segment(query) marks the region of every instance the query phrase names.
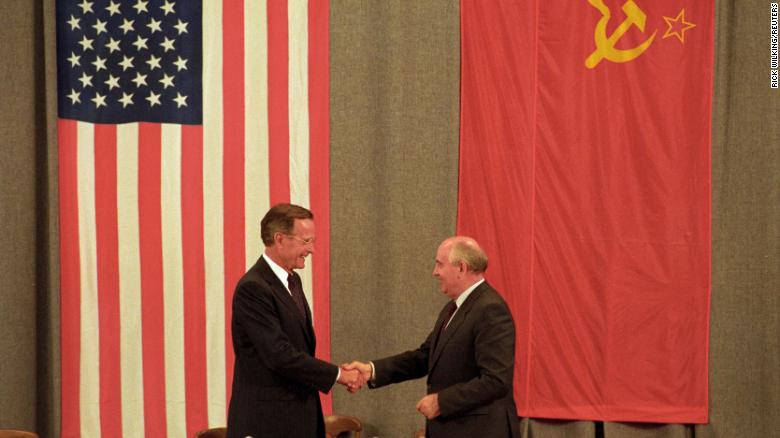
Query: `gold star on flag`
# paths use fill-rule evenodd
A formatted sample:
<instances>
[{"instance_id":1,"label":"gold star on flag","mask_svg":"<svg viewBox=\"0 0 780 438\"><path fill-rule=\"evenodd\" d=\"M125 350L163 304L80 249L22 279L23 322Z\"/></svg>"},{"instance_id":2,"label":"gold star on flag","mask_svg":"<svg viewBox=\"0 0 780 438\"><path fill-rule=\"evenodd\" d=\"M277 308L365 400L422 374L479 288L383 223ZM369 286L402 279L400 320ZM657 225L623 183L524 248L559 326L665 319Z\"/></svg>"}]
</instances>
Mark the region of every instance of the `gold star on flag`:
<instances>
[{"instance_id":1,"label":"gold star on flag","mask_svg":"<svg viewBox=\"0 0 780 438\"><path fill-rule=\"evenodd\" d=\"M675 36L684 44L684 32L696 26L695 24L685 21L685 9L683 8L675 18L663 17L667 24L668 28L662 38L664 39L668 37Z\"/></svg>"}]
</instances>

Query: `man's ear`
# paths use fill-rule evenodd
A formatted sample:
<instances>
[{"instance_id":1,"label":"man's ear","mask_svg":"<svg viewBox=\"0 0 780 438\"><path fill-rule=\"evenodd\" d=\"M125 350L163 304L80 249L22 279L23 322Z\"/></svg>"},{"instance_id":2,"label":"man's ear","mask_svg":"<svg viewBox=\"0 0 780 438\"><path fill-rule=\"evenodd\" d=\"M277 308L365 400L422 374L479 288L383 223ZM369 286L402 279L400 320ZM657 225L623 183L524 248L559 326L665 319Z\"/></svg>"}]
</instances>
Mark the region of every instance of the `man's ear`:
<instances>
[{"instance_id":1,"label":"man's ear","mask_svg":"<svg viewBox=\"0 0 780 438\"><path fill-rule=\"evenodd\" d=\"M276 245L280 245L284 237L284 234L280 232L274 233L273 240Z\"/></svg>"},{"instance_id":2,"label":"man's ear","mask_svg":"<svg viewBox=\"0 0 780 438\"><path fill-rule=\"evenodd\" d=\"M460 261L459 264L459 272L461 273L465 273L468 269L468 268L464 261Z\"/></svg>"}]
</instances>

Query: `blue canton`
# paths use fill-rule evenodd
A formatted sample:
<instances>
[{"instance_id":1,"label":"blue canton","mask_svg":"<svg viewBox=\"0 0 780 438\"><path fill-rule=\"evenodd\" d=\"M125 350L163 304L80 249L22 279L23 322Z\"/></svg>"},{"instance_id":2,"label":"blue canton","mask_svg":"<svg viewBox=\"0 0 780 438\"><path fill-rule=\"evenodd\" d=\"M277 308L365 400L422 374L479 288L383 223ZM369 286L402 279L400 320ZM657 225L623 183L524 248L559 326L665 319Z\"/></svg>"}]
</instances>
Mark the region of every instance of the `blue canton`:
<instances>
[{"instance_id":1,"label":"blue canton","mask_svg":"<svg viewBox=\"0 0 780 438\"><path fill-rule=\"evenodd\" d=\"M58 105L59 117L95 123L125 123L142 121L159 123L202 124L202 53L201 0L133 0L129 1L113 0L62 0L57 2L57 35Z\"/></svg>"}]
</instances>

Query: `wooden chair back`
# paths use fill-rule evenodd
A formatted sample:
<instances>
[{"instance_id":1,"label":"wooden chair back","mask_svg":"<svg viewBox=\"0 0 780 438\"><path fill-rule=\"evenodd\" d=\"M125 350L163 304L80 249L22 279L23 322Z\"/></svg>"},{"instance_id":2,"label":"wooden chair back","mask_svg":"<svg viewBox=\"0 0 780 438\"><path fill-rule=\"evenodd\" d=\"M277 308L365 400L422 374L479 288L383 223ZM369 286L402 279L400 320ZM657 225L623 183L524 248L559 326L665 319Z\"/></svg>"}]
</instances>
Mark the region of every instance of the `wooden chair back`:
<instances>
[{"instance_id":1,"label":"wooden chair back","mask_svg":"<svg viewBox=\"0 0 780 438\"><path fill-rule=\"evenodd\" d=\"M2 429L0 432L0 438L39 438L37 434L32 432L18 430Z\"/></svg>"},{"instance_id":2,"label":"wooden chair back","mask_svg":"<svg viewBox=\"0 0 780 438\"><path fill-rule=\"evenodd\" d=\"M326 438L336 438L341 434L347 432L351 432L353 438L360 438L362 430L362 423L358 418L344 415L330 415L325 417Z\"/></svg>"},{"instance_id":3,"label":"wooden chair back","mask_svg":"<svg viewBox=\"0 0 780 438\"><path fill-rule=\"evenodd\" d=\"M213 428L200 431L196 433L195 438L226 438L226 427L221 427L219 428Z\"/></svg>"}]
</instances>

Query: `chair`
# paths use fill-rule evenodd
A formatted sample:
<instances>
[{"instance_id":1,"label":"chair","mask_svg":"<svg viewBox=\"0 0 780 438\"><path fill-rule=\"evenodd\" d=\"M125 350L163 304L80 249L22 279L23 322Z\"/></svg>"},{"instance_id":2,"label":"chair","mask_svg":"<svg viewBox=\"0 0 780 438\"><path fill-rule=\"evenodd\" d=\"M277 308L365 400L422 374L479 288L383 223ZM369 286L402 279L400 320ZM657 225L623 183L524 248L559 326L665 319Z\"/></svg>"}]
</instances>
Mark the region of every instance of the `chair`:
<instances>
[{"instance_id":1,"label":"chair","mask_svg":"<svg viewBox=\"0 0 780 438\"><path fill-rule=\"evenodd\" d=\"M195 438L226 438L226 427L221 427L219 428L213 428L200 431L196 433Z\"/></svg>"},{"instance_id":2,"label":"chair","mask_svg":"<svg viewBox=\"0 0 780 438\"><path fill-rule=\"evenodd\" d=\"M414 434L413 437L414 438L425 438L425 429L417 429Z\"/></svg>"},{"instance_id":3,"label":"chair","mask_svg":"<svg viewBox=\"0 0 780 438\"><path fill-rule=\"evenodd\" d=\"M360 438L362 430L362 424L360 420L352 416L340 415L329 415L325 417L326 438L336 438L341 434L347 432L354 432L353 438Z\"/></svg>"},{"instance_id":4,"label":"chair","mask_svg":"<svg viewBox=\"0 0 780 438\"><path fill-rule=\"evenodd\" d=\"M37 434L32 432L17 430L2 429L0 432L0 438L39 438Z\"/></svg>"}]
</instances>

